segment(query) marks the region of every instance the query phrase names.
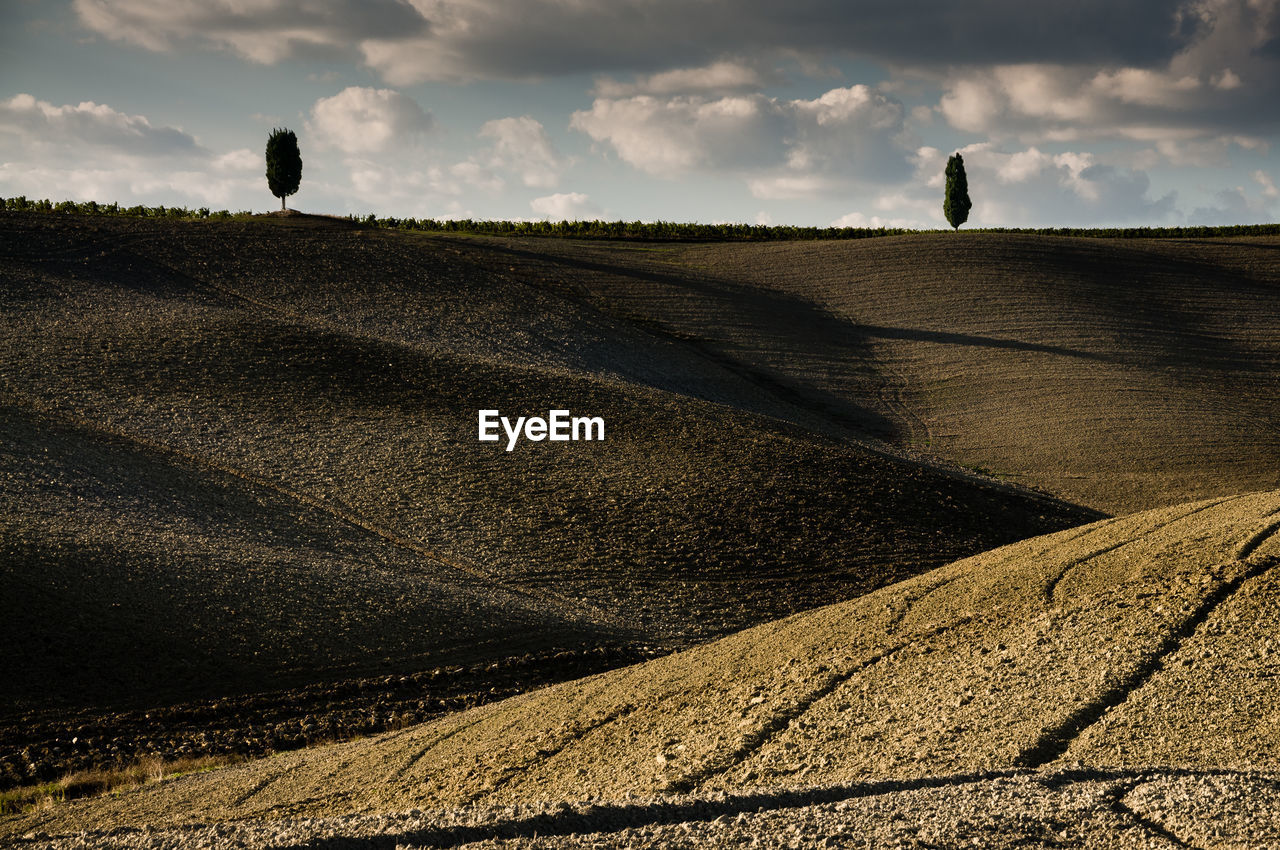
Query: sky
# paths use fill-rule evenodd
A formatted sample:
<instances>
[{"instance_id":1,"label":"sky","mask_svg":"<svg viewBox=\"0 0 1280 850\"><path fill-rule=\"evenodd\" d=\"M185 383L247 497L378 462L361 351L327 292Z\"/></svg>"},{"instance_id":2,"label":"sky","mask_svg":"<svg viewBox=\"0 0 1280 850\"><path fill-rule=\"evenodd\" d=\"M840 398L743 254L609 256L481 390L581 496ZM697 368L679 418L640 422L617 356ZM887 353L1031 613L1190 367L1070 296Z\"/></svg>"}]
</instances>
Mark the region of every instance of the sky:
<instances>
[{"instance_id":1,"label":"sky","mask_svg":"<svg viewBox=\"0 0 1280 850\"><path fill-rule=\"evenodd\" d=\"M616 219L811 225L942 227L943 171L952 152L964 155L975 226L1094 226L1258 223L1280 219L1280 0L968 0L233 0L0 0L0 195L267 211L280 206L265 184L264 147L273 126L295 130L304 160L302 184L289 206L314 213L484 219Z\"/></svg>"}]
</instances>

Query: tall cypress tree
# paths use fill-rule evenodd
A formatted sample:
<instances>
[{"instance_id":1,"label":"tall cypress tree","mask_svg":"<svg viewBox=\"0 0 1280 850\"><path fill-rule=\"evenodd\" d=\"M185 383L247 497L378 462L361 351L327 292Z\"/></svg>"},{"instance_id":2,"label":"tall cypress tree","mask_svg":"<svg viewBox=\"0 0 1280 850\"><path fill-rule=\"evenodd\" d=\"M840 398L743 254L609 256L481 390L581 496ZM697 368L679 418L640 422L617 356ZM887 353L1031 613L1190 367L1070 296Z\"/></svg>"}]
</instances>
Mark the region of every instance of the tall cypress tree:
<instances>
[{"instance_id":1,"label":"tall cypress tree","mask_svg":"<svg viewBox=\"0 0 1280 850\"><path fill-rule=\"evenodd\" d=\"M958 152L949 158L945 173L946 180L944 202L944 215L954 230L966 222L972 205L968 194L966 177L962 157Z\"/></svg>"},{"instance_id":2,"label":"tall cypress tree","mask_svg":"<svg viewBox=\"0 0 1280 850\"><path fill-rule=\"evenodd\" d=\"M285 198L297 192L300 184L302 169L302 162L296 136L292 131L281 128L275 128L269 137L265 150L267 182L272 193L281 199L282 210L286 209Z\"/></svg>"}]
</instances>

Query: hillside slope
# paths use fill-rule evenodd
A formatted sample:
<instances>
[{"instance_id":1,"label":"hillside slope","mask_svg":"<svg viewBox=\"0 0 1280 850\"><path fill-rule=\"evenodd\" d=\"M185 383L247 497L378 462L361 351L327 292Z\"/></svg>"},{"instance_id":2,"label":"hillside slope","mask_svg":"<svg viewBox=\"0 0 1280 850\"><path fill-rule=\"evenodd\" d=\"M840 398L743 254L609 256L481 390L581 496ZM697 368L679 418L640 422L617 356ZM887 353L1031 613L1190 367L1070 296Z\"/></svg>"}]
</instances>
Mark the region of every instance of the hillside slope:
<instances>
[{"instance_id":1,"label":"hillside slope","mask_svg":"<svg viewBox=\"0 0 1280 850\"><path fill-rule=\"evenodd\" d=\"M6 214L0 221L0 429L0 577L19 592L0 595L0 637L13 659L0 692L0 784L55 777L66 761L210 747L200 727L232 696L261 695L216 712L219 745L254 751L420 719L457 704L439 682L403 689L404 678L469 665L470 696L483 700L630 660L858 594L954 558L1096 517L1069 504L896 456L821 430L802 409L682 343L527 282L523 274L441 240L355 228L336 221L175 222ZM605 442L496 444L477 442L477 410L493 407L512 417L562 408L606 420ZM365 694L335 727L333 694L299 690L329 684ZM539 666L548 670L524 680L484 681L489 666ZM172 740L175 719L158 708L181 702L189 730ZM261 701L295 713L264 729Z\"/></svg>"},{"instance_id":2,"label":"hillside slope","mask_svg":"<svg viewBox=\"0 0 1280 850\"><path fill-rule=\"evenodd\" d=\"M786 395L794 405L836 429L880 439L1116 514L1205 497L1280 486L1280 407L1273 377L1280 368L1280 240L1271 237L1193 240L1116 240L1001 234L916 235L840 242L658 246L637 250L544 241L483 241L543 285L696 346L704 355Z\"/></svg>"},{"instance_id":3,"label":"hillside slope","mask_svg":"<svg viewBox=\"0 0 1280 850\"><path fill-rule=\"evenodd\" d=\"M959 829L1001 828L1004 836L1061 831L1065 846L1172 846L1170 829L1206 835L1234 811L1238 846L1262 846L1278 825L1264 800L1276 798L1280 756L1276 634L1280 627L1280 490L1198 502L1105 521L996 549L840 604L795 616L647 663L556 686L380 738L291 754L119 796L74 804L3 823L9 834L242 819L377 814L436 807L533 805L593 799L590 813L561 808L511 833L520 813L461 815L494 822L476 832L448 828L460 815L296 822L277 828L327 836L384 834L404 844L454 843L537 831L573 837L601 829L623 844L621 829L688 823L712 840L715 814L750 813L781 842L793 825L821 816L887 829L882 816L897 810L916 819L897 828L935 829L969 811ZM704 796L643 804L620 801L688 791ZM769 811L788 809L770 828Z\"/></svg>"}]
</instances>

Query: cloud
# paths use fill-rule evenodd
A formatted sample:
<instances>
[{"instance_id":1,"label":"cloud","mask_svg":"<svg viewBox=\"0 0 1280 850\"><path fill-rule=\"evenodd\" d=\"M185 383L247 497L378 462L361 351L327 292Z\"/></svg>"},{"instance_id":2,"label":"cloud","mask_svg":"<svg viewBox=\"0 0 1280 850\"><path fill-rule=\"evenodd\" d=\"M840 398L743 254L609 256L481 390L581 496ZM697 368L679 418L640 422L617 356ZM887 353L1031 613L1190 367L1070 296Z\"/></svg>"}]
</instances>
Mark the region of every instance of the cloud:
<instances>
[{"instance_id":1,"label":"cloud","mask_svg":"<svg viewBox=\"0 0 1280 850\"><path fill-rule=\"evenodd\" d=\"M1183 0L1078 0L1072 3L1032 4L1016 0L918 0L906 15L899 0L866 0L855 5L831 0L800 0L782 5L770 0L529 0L516 4L499 0L152 0L75 0L75 8L83 25L107 37L154 50L170 50L189 44L233 53L255 62L270 63L297 56L345 54L359 56L394 86L424 81L634 72L644 74L712 66L739 56L790 58L815 66L824 55L856 56L893 64L936 67L1041 62L1146 67L1162 64L1213 23L1196 12L1209 0L1189 4Z\"/></svg>"},{"instance_id":2,"label":"cloud","mask_svg":"<svg viewBox=\"0 0 1280 850\"><path fill-rule=\"evenodd\" d=\"M349 87L334 96L317 100L312 109L306 128L321 146L336 149L348 154L365 154L385 152L395 147L415 145L432 127L432 118L411 98L394 90L363 87Z\"/></svg>"},{"instance_id":3,"label":"cloud","mask_svg":"<svg viewBox=\"0 0 1280 850\"><path fill-rule=\"evenodd\" d=\"M530 203L531 208L536 215L553 220L593 220L599 218L603 213L600 207L591 201L587 194L575 193L558 193L534 199Z\"/></svg>"},{"instance_id":4,"label":"cloud","mask_svg":"<svg viewBox=\"0 0 1280 850\"><path fill-rule=\"evenodd\" d=\"M760 166L777 160L784 154L785 117L775 102L761 95L734 96L712 100L696 97L662 99L644 95L622 99L596 98L590 110L575 111L571 117L570 126L613 148L622 160L650 174L672 177L700 167L725 168Z\"/></svg>"},{"instance_id":5,"label":"cloud","mask_svg":"<svg viewBox=\"0 0 1280 850\"><path fill-rule=\"evenodd\" d=\"M272 64L293 56L338 56L349 52L352 39L411 37L426 30L429 22L409 5L393 0L222 0L75 0L74 7L83 25L111 39L129 43L154 51L168 51L190 44L231 53L261 64Z\"/></svg>"},{"instance_id":6,"label":"cloud","mask_svg":"<svg viewBox=\"0 0 1280 850\"><path fill-rule=\"evenodd\" d=\"M557 184L568 163L556 150L541 123L528 115L517 117L509 117L485 122L479 133L479 137L493 140L492 150L487 154L488 166L517 173L525 187L550 188Z\"/></svg>"},{"instance_id":7,"label":"cloud","mask_svg":"<svg viewBox=\"0 0 1280 850\"><path fill-rule=\"evenodd\" d=\"M69 152L90 148L132 156L183 156L201 152L193 136L173 127L154 126L145 116L127 114L88 100L75 105L57 106L28 94L18 94L5 101L0 101L0 138L12 138L25 145L44 148L61 148Z\"/></svg>"},{"instance_id":8,"label":"cloud","mask_svg":"<svg viewBox=\"0 0 1280 850\"><path fill-rule=\"evenodd\" d=\"M847 227L854 228L917 228L921 225L918 220L906 218L883 218L877 215L868 216L861 212L851 212L832 221L829 226L839 228Z\"/></svg>"},{"instance_id":9,"label":"cloud","mask_svg":"<svg viewBox=\"0 0 1280 850\"><path fill-rule=\"evenodd\" d=\"M590 109L574 112L569 125L612 149L622 160L647 173L671 179L695 170L739 174L747 179L755 196L763 198L811 197L854 181L888 182L909 174L904 145L904 111L901 104L864 85L830 90L814 100L782 100L758 94L728 96L715 99L696 96L661 98L645 95L619 99L597 98Z\"/></svg>"},{"instance_id":10,"label":"cloud","mask_svg":"<svg viewBox=\"0 0 1280 850\"><path fill-rule=\"evenodd\" d=\"M758 89L775 80L776 75L766 75L753 67L737 61L722 60L703 67L673 69L637 77L634 82L624 83L605 77L597 80L592 93L599 97L610 98L622 98L645 94L663 96L682 94L739 92Z\"/></svg>"},{"instance_id":11,"label":"cloud","mask_svg":"<svg viewBox=\"0 0 1280 850\"><path fill-rule=\"evenodd\" d=\"M1169 142L1219 138L1254 137L1275 132L1280 123L1274 104L1280 97L1280 63L1262 49L1280 27L1280 0L1201 0L1181 7L1179 20L1192 22L1191 33L1181 48L1156 65L1100 65L1079 59L1069 63L994 63L988 67L960 68L942 80L945 90L938 106L941 113L953 127L971 133L1025 141L1070 141L1111 138Z\"/></svg>"},{"instance_id":12,"label":"cloud","mask_svg":"<svg viewBox=\"0 0 1280 850\"><path fill-rule=\"evenodd\" d=\"M373 211L380 215L388 215L441 218L464 218L473 215L465 202L469 190L477 188L486 191L492 188L491 175L469 169L465 163L448 166L433 164L417 164L414 160L390 162L385 158L372 159L348 157L343 160L345 174L335 169L329 173L345 176L345 180L336 180L315 188L345 211L362 213Z\"/></svg>"},{"instance_id":13,"label":"cloud","mask_svg":"<svg viewBox=\"0 0 1280 850\"><path fill-rule=\"evenodd\" d=\"M1274 194L1267 194L1267 187L1264 183L1262 194L1252 198L1243 186L1221 190L1215 194L1216 205L1195 208L1187 217L1187 223L1193 225L1225 225L1273 221L1275 217L1276 199Z\"/></svg>"},{"instance_id":14,"label":"cloud","mask_svg":"<svg viewBox=\"0 0 1280 850\"><path fill-rule=\"evenodd\" d=\"M42 198L199 205L226 205L250 189L265 195L264 164L261 155L242 149L216 154L204 148L193 136L177 128L155 124L145 116L121 112L108 105L88 101L57 106L25 93L0 102L0 195L23 195Z\"/></svg>"},{"instance_id":15,"label":"cloud","mask_svg":"<svg viewBox=\"0 0 1280 850\"><path fill-rule=\"evenodd\" d=\"M1174 222L1176 196L1172 193L1152 198L1150 180L1144 172L1101 163L1089 152L1046 153L1034 147L1009 152L987 142L962 148L973 209L968 222L975 226L1104 226L1137 223L1151 225ZM859 226L878 226L870 223L877 220L888 226L943 226L942 204L945 166L949 155L933 147L922 147L915 153L916 175L905 188L881 195L873 202L874 216L861 211L842 218L846 222L867 222Z\"/></svg>"},{"instance_id":16,"label":"cloud","mask_svg":"<svg viewBox=\"0 0 1280 850\"><path fill-rule=\"evenodd\" d=\"M265 172L265 165L264 154L246 149L238 149L214 157L211 164L214 170L224 173L240 173L245 174L258 171L261 167Z\"/></svg>"},{"instance_id":17,"label":"cloud","mask_svg":"<svg viewBox=\"0 0 1280 850\"><path fill-rule=\"evenodd\" d=\"M1273 200L1280 198L1280 189L1278 189L1271 177L1265 172L1261 170L1257 170L1252 175L1253 179L1262 187L1262 197Z\"/></svg>"}]
</instances>

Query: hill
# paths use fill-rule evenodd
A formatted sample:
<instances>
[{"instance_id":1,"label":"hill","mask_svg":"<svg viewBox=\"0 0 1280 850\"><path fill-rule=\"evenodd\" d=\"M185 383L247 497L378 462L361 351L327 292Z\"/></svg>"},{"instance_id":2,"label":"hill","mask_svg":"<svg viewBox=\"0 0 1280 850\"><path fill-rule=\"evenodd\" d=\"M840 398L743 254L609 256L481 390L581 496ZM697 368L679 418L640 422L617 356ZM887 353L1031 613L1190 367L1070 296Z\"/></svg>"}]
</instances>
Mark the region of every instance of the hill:
<instances>
[{"instance_id":1,"label":"hill","mask_svg":"<svg viewBox=\"0 0 1280 850\"><path fill-rule=\"evenodd\" d=\"M781 394L830 428L880 440L939 462L988 471L1002 478L1113 514L1280 485L1280 414L1273 383L1280 366L1280 239L1269 237L1181 239L1099 239L1027 234L962 233L910 235L848 241L623 248L547 240L482 240L483 250L505 253L526 275L612 315L628 318L699 348L705 355Z\"/></svg>"},{"instance_id":2,"label":"hill","mask_svg":"<svg viewBox=\"0 0 1280 850\"><path fill-rule=\"evenodd\" d=\"M295 820L221 827L221 837L270 835L340 847L343 839L440 846L507 837L533 839L540 828L546 844L626 846L660 839L726 841L758 828L772 844L863 828L874 838L999 846L1189 846L1206 838L1217 846L1264 846L1275 839L1280 747L1275 635L1280 621L1280 490L1208 500L1105 521L999 548L833 606L797 615L647 663L556 686L379 738L292 754L5 822L9 834L266 818ZM124 846L159 846L179 833L115 833ZM385 817L389 813L460 806L481 808Z\"/></svg>"},{"instance_id":3,"label":"hill","mask_svg":"<svg viewBox=\"0 0 1280 850\"><path fill-rule=\"evenodd\" d=\"M943 469L837 427L804 395L664 330L538 283L535 263L486 244L365 229L340 220L305 217L200 223L7 213L0 217L0 357L0 572L11 592L0 596L0 636L9 657L0 696L0 778L6 785L58 776L66 768L149 753L268 752L414 722L544 684L632 661L862 593L958 557L1097 517L1096 512L960 470ZM563 407L607 422L605 442L496 444L477 441L477 410L530 416Z\"/></svg>"}]
</instances>

